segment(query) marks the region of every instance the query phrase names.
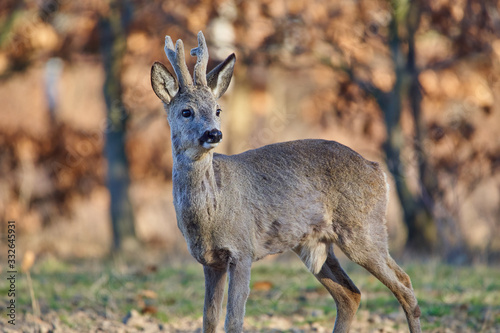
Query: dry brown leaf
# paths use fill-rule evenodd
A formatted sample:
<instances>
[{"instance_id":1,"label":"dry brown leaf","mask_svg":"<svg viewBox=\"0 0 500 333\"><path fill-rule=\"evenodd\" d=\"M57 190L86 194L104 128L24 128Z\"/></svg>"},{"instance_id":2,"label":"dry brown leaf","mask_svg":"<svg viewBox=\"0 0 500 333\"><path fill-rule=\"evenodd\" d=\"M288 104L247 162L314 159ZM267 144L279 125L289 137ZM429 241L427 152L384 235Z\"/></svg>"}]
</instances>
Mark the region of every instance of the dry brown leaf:
<instances>
[{"instance_id":1,"label":"dry brown leaf","mask_svg":"<svg viewBox=\"0 0 500 333\"><path fill-rule=\"evenodd\" d=\"M258 281L253 284L253 290L260 291L268 291L272 289L273 287L273 286L272 282L268 281Z\"/></svg>"}]
</instances>

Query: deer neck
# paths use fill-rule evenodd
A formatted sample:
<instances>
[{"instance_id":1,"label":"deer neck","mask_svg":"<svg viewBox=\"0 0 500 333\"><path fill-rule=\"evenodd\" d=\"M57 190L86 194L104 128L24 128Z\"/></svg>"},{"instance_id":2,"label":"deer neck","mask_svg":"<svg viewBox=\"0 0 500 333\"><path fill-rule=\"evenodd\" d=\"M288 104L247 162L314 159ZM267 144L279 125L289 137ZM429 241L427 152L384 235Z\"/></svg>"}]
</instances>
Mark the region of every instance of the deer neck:
<instances>
[{"instance_id":1,"label":"deer neck","mask_svg":"<svg viewBox=\"0 0 500 333\"><path fill-rule=\"evenodd\" d=\"M185 188L188 187L194 190L199 189L204 183L208 182L208 185L215 184L215 179L213 167L213 152L208 152L198 159L194 160L183 154L178 154L174 156L173 165L173 177L174 187L176 184L181 185Z\"/></svg>"},{"instance_id":2,"label":"deer neck","mask_svg":"<svg viewBox=\"0 0 500 333\"><path fill-rule=\"evenodd\" d=\"M198 160L192 160L187 156L180 154L174 156L173 173L173 182L174 202L177 213L182 217L182 220L191 220L190 223L198 222L198 220L210 221L214 214L218 199L218 194L213 165L213 152L208 152Z\"/></svg>"},{"instance_id":3,"label":"deer neck","mask_svg":"<svg viewBox=\"0 0 500 333\"><path fill-rule=\"evenodd\" d=\"M180 230L187 242L190 253L199 260L213 247L211 237L212 231L215 225L219 202L213 166L213 155L210 151L203 158L194 161L182 156L175 156L173 168L173 184L174 204L176 212L178 226Z\"/></svg>"}]
</instances>

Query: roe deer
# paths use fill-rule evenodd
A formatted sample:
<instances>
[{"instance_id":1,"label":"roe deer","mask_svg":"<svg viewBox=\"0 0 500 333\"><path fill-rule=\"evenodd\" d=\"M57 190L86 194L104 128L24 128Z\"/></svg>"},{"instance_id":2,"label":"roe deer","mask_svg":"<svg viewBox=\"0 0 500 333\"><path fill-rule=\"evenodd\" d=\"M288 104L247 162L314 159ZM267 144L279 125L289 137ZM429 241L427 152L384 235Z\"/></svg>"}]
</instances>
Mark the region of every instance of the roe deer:
<instances>
[{"instance_id":1,"label":"roe deer","mask_svg":"<svg viewBox=\"0 0 500 333\"><path fill-rule=\"evenodd\" d=\"M173 159L173 194L178 226L186 240L190 253L204 268L206 290L204 303L203 332L215 332L221 311L226 275L229 271L229 283L225 332L242 332L246 300L249 294L250 271L252 263L270 254L280 253L290 249L295 252L336 301L337 315L333 333L348 332L360 302L360 292L341 267L333 252L333 244L337 245L350 259L366 269L390 289L404 309L411 333L420 332L420 310L408 275L397 265L388 252L385 216L388 197L388 185L385 174L377 163L368 161L349 148L337 142L320 140L303 140L273 144L232 156L217 154L212 151L222 139L220 128L220 108L216 101L226 92L232 76L235 60L234 53L207 74L208 52L204 36L198 33L198 47L190 51L197 58L192 79L185 61L183 42L179 39L175 46L168 35L165 39L165 52L175 72L176 78L158 61L152 66L151 79L153 90L164 103L171 132Z\"/></svg>"}]
</instances>

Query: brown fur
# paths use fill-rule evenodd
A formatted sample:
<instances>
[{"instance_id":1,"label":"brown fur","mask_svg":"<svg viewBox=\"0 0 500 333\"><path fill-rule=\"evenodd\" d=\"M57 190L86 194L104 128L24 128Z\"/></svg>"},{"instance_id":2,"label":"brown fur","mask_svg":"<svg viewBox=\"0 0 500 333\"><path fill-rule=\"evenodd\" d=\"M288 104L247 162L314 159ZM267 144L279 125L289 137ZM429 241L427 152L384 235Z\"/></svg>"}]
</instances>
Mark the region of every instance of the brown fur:
<instances>
[{"instance_id":1,"label":"brown fur","mask_svg":"<svg viewBox=\"0 0 500 333\"><path fill-rule=\"evenodd\" d=\"M216 113L218 106L216 100L227 90L234 66L234 54L208 74L206 80L200 79L206 59L198 59L195 80L186 77L185 65L178 61L184 56L178 44L175 52L171 40L166 38L167 55L176 72L183 77L178 82L161 63L152 67L152 84L155 92L165 104L172 133L174 200L178 225L187 242L190 253L204 266L206 287L204 321L204 332L214 332L218 322L226 277L229 271L229 294L225 327L227 332L241 332L246 299L249 293L250 269L251 263L270 254L293 250L334 298L337 305L337 316L334 332L347 332L360 303L360 292L342 269L333 252L333 244L337 245L350 259L367 269L393 292L405 311L411 333L420 332L419 310L408 275L395 263L388 253L385 219L388 187L385 175L378 164L367 160L349 148L336 142L320 140L303 140L275 144L231 156L212 153L215 144L206 144L200 138L207 131L220 128L220 120ZM198 37L199 45L192 53L201 57L207 57L204 36L200 33ZM193 116L188 118L182 116L182 110L191 109Z\"/></svg>"}]
</instances>

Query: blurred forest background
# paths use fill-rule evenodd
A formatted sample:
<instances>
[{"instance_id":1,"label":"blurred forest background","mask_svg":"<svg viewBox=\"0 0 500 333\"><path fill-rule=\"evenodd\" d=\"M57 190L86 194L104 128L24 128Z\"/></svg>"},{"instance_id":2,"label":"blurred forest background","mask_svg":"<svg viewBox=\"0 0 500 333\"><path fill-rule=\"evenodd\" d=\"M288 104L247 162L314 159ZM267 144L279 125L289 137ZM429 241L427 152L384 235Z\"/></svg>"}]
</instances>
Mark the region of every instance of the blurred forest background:
<instances>
[{"instance_id":1,"label":"blurred forest background","mask_svg":"<svg viewBox=\"0 0 500 333\"><path fill-rule=\"evenodd\" d=\"M500 252L500 0L350 0L346 1L296 0L80 1L56 0L3 0L0 6L0 226L5 232L7 220L16 220L18 250L69 258L103 257L113 250L133 250L143 245L173 254L186 253L185 243L177 229L172 202L170 133L163 108L150 87L150 67L155 60L169 65L163 51L164 35L183 40L187 49L196 46L196 32L204 30L210 53L209 69L235 51L237 60L233 82L222 101L224 142L216 151L233 154L274 142L306 138L334 139L385 165L391 184L388 224L392 251L434 255L451 262L499 262ZM188 65L191 69L196 58L188 57Z\"/></svg>"}]
</instances>

